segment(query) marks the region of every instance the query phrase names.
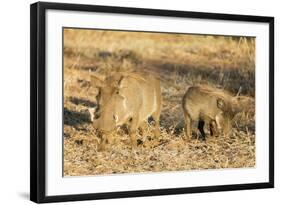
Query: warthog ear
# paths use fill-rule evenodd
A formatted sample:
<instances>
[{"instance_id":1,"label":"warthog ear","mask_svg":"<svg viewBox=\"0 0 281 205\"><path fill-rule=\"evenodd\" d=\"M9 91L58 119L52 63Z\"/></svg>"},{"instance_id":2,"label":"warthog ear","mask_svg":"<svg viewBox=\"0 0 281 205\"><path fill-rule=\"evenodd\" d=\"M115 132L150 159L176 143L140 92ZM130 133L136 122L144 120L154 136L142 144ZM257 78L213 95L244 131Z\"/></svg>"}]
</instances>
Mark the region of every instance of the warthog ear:
<instances>
[{"instance_id":1,"label":"warthog ear","mask_svg":"<svg viewBox=\"0 0 281 205\"><path fill-rule=\"evenodd\" d=\"M225 108L225 102L222 98L218 98L217 101L217 107L222 110L226 109Z\"/></svg>"}]
</instances>

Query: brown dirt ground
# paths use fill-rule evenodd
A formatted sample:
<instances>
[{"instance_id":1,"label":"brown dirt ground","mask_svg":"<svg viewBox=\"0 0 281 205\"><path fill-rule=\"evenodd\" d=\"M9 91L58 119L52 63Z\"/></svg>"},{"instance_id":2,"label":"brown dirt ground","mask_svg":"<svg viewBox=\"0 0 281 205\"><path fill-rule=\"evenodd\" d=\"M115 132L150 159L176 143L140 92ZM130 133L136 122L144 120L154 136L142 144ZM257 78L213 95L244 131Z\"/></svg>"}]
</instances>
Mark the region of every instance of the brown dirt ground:
<instances>
[{"instance_id":1,"label":"brown dirt ground","mask_svg":"<svg viewBox=\"0 0 281 205\"><path fill-rule=\"evenodd\" d=\"M237 168L255 166L255 113L242 113L236 116L231 133L227 136L212 137L208 135L206 142L194 139L189 142L183 141L183 116L181 108L181 99L188 86L196 84L205 84L224 89L235 94L242 86L242 94L254 98L255 94L255 41L251 38L239 38L190 35L177 35L123 32L65 29L64 35L64 176L76 176L121 173L172 171L202 169ZM138 135L138 147L134 150L130 150L129 139L125 126L112 133L113 139L104 152L98 152L97 147L99 140L89 118L88 109L96 105L97 89L90 84L90 75L95 74L107 75L111 72L133 70L139 69L153 72L162 78L163 109L161 116L161 136L157 139L153 139L153 122L149 123L147 128L142 135Z\"/></svg>"}]
</instances>

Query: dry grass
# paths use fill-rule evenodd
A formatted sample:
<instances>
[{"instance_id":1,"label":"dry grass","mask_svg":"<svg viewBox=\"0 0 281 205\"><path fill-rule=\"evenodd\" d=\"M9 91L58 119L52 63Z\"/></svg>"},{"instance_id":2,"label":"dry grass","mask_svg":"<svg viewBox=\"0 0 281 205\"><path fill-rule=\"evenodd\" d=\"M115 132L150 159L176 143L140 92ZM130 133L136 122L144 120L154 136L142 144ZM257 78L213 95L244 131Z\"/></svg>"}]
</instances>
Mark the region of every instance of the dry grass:
<instances>
[{"instance_id":1,"label":"dry grass","mask_svg":"<svg viewBox=\"0 0 281 205\"><path fill-rule=\"evenodd\" d=\"M249 167L255 166L255 112L239 114L234 121L232 132L227 136L213 137L207 136L207 142L202 142L195 139L187 143L183 139L183 117L180 104L182 97L188 86L196 84L205 84L224 89L235 94L242 86L242 94L255 98L255 40L251 38L216 37L212 36L168 34L162 34L81 30L66 29L64 33L64 175L74 176L119 173L203 169ZM89 120L87 109L95 105L97 89L91 86L89 77L92 73L105 74L118 71L139 70L144 69L159 75L162 79L163 110L161 116L161 137L157 139L152 139L152 132L153 122L151 122L143 134L138 136L139 147L132 152L129 145L129 138L125 128L112 133L114 139L105 152L97 152L97 146L99 139Z\"/></svg>"}]
</instances>

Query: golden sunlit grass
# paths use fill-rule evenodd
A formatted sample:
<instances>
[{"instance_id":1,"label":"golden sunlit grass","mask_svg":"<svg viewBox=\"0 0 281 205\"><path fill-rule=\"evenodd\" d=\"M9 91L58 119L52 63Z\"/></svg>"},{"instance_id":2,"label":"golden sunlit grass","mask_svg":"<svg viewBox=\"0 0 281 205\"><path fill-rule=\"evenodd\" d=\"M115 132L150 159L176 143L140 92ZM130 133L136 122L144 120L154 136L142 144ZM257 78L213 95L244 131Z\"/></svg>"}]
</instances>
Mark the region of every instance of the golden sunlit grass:
<instances>
[{"instance_id":1,"label":"golden sunlit grass","mask_svg":"<svg viewBox=\"0 0 281 205\"><path fill-rule=\"evenodd\" d=\"M193 35L166 34L131 32L120 32L74 29L64 29L64 175L73 176L120 173L202 169L247 167L255 166L255 116L254 112L239 114L235 119L232 132L228 136L212 137L208 136L206 142L202 142L195 139L187 143L183 139L183 116L181 108L181 99L188 86L198 84L206 84L226 90L235 94L241 86L242 94L255 98L255 39L242 37L228 37ZM153 73L161 78L163 101L163 108L161 116L161 137L153 140L152 121L142 135L138 135L139 147L132 152L129 145L129 139L126 129L119 129L112 134L114 139L104 152L97 152L97 145L100 139L96 136L96 132L90 123L87 109L93 107L96 102L97 89L90 84L90 74L109 74L114 71L145 70Z\"/></svg>"}]
</instances>

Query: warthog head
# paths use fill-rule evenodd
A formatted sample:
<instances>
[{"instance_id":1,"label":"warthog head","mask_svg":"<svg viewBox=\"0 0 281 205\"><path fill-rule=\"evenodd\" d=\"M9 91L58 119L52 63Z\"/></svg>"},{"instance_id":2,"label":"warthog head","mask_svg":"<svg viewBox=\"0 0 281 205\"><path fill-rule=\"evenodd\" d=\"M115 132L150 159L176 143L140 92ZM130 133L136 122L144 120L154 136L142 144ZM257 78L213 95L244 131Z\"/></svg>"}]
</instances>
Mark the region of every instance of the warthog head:
<instances>
[{"instance_id":1,"label":"warthog head","mask_svg":"<svg viewBox=\"0 0 281 205\"><path fill-rule=\"evenodd\" d=\"M95 117L97 118L93 120L93 123L94 127L99 129L100 131L107 132L113 131L115 128L125 123L128 118L128 114L126 104L126 98L118 93L120 92L115 92L106 98L107 101L102 101L98 113L98 117Z\"/></svg>"},{"instance_id":2,"label":"warthog head","mask_svg":"<svg viewBox=\"0 0 281 205\"><path fill-rule=\"evenodd\" d=\"M218 108L222 110L225 116L226 116L231 119L232 119L236 116L235 115L241 112L246 111L253 108L254 104L254 100L248 97L242 96L235 96L237 97L233 97L230 99L226 99L218 98L217 103Z\"/></svg>"},{"instance_id":3,"label":"warthog head","mask_svg":"<svg viewBox=\"0 0 281 205\"><path fill-rule=\"evenodd\" d=\"M98 79L94 77L95 84L98 89L98 93L96 97L97 101L97 105L92 115L93 117L93 126L101 131L106 132L113 131L117 127L122 124L126 122L128 115L128 110L126 106L126 88L120 86L120 83L124 76L120 74L109 76L104 80Z\"/></svg>"},{"instance_id":4,"label":"warthog head","mask_svg":"<svg viewBox=\"0 0 281 205\"><path fill-rule=\"evenodd\" d=\"M239 113L243 112L247 112L253 109L254 107L254 100L251 98L243 96L235 96L237 97L233 97L230 99L224 99L218 98L217 103L218 108L222 110L222 111L218 116L217 114L218 120L217 118L218 121L222 120L224 125L222 129L223 129L224 133L227 133L231 130L233 118Z\"/></svg>"}]
</instances>

